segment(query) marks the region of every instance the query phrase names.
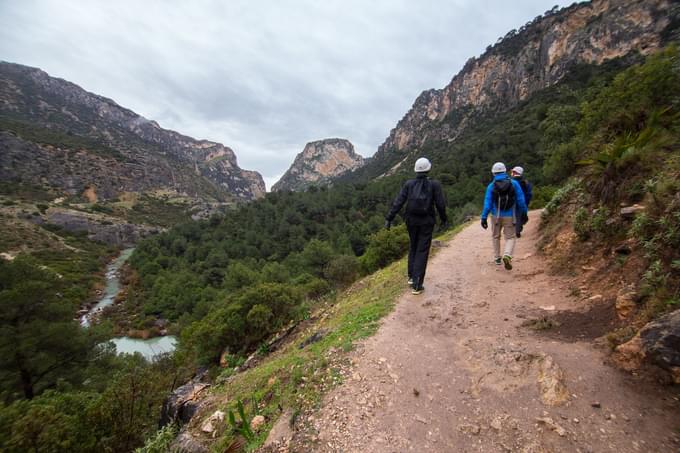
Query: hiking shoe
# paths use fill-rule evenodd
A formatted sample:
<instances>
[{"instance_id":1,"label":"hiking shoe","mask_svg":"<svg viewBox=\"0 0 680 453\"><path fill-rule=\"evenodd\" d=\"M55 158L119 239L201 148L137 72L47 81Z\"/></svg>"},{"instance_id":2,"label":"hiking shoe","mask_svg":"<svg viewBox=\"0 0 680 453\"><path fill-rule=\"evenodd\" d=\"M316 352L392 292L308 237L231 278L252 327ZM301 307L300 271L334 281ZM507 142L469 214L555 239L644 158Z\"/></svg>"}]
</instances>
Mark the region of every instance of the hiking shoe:
<instances>
[{"instance_id":1,"label":"hiking shoe","mask_svg":"<svg viewBox=\"0 0 680 453\"><path fill-rule=\"evenodd\" d=\"M504 266L506 270L511 270L512 268L512 262L511 264L512 257L508 255L504 255L502 259Z\"/></svg>"},{"instance_id":2,"label":"hiking shoe","mask_svg":"<svg viewBox=\"0 0 680 453\"><path fill-rule=\"evenodd\" d=\"M413 295L418 295L422 293L424 291L424 287L423 286L419 286L421 287L413 288L412 291L411 291Z\"/></svg>"},{"instance_id":3,"label":"hiking shoe","mask_svg":"<svg viewBox=\"0 0 680 453\"><path fill-rule=\"evenodd\" d=\"M413 285L414 281L412 278L409 278L408 281L408 285L411 286Z\"/></svg>"},{"instance_id":4,"label":"hiking shoe","mask_svg":"<svg viewBox=\"0 0 680 453\"><path fill-rule=\"evenodd\" d=\"M495 259L495 264L499 266L501 265L502 261L500 257L496 258Z\"/></svg>"}]
</instances>

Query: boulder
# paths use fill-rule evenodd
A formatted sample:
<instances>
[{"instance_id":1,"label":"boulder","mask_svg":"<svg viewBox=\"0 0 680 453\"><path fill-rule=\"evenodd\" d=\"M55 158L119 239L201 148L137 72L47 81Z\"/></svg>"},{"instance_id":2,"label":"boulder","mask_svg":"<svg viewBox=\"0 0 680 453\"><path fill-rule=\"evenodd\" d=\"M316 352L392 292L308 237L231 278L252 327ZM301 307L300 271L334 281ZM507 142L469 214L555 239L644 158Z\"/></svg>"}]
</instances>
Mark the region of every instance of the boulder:
<instances>
[{"instance_id":1,"label":"boulder","mask_svg":"<svg viewBox=\"0 0 680 453\"><path fill-rule=\"evenodd\" d=\"M649 323L641 330L639 334L644 352L646 358L659 367L668 371L672 374L676 383L680 383L680 338L680 308Z\"/></svg>"},{"instance_id":2,"label":"boulder","mask_svg":"<svg viewBox=\"0 0 680 453\"><path fill-rule=\"evenodd\" d=\"M297 346L300 350L309 345L317 342L324 338L328 333L329 331L325 329L320 329L319 331L315 333L311 336L306 339Z\"/></svg>"},{"instance_id":3,"label":"boulder","mask_svg":"<svg viewBox=\"0 0 680 453\"><path fill-rule=\"evenodd\" d=\"M173 452L196 453L207 453L208 451L207 447L203 445L200 441L196 440L189 432L183 431L178 436L172 444L169 450Z\"/></svg>"},{"instance_id":4,"label":"boulder","mask_svg":"<svg viewBox=\"0 0 680 453\"><path fill-rule=\"evenodd\" d=\"M201 431L210 434L214 437L217 435L219 428L224 426L225 412L218 410L211 415L202 422L201 427Z\"/></svg>"},{"instance_id":5,"label":"boulder","mask_svg":"<svg viewBox=\"0 0 680 453\"><path fill-rule=\"evenodd\" d=\"M200 373L195 378L183 385L175 389L166 399L163 404L161 412L161 418L158 425L162 427L172 423L187 424L198 410L200 405L202 394L211 384L200 382L206 373Z\"/></svg>"},{"instance_id":6,"label":"boulder","mask_svg":"<svg viewBox=\"0 0 680 453\"><path fill-rule=\"evenodd\" d=\"M645 357L642 341L639 334L627 342L616 347L614 357L615 362L622 368L628 371L633 371L640 368Z\"/></svg>"},{"instance_id":7,"label":"boulder","mask_svg":"<svg viewBox=\"0 0 680 453\"><path fill-rule=\"evenodd\" d=\"M291 424L291 418L293 414L291 410L286 410L278 419L274 424L268 435L263 447L265 451L277 451L274 449L280 445L287 444L292 438L294 434Z\"/></svg>"},{"instance_id":8,"label":"boulder","mask_svg":"<svg viewBox=\"0 0 680 453\"><path fill-rule=\"evenodd\" d=\"M259 430L265 423L265 417L261 415L257 415L251 420L250 425L251 429L255 432Z\"/></svg>"},{"instance_id":9,"label":"boulder","mask_svg":"<svg viewBox=\"0 0 680 453\"><path fill-rule=\"evenodd\" d=\"M634 218L637 214L637 213L645 210L645 207L637 204L633 204L635 205L624 207L623 206L620 210L620 216L625 219L630 219Z\"/></svg>"}]
</instances>

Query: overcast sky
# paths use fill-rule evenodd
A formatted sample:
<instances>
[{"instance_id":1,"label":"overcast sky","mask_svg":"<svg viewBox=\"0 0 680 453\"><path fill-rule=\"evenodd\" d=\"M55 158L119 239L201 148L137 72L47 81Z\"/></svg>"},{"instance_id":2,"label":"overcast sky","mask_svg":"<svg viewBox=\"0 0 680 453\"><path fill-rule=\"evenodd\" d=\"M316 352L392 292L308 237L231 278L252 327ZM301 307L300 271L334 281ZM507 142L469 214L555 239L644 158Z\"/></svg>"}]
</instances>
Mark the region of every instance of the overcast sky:
<instances>
[{"instance_id":1,"label":"overcast sky","mask_svg":"<svg viewBox=\"0 0 680 453\"><path fill-rule=\"evenodd\" d=\"M163 0L0 0L0 59L36 67L73 82L92 92L106 96L165 127L194 137L218 141L234 149L241 167L262 172L268 187L280 177L307 142L330 137L348 138L362 156L372 155L423 89L444 87L471 56L479 56L490 43L556 5L565 6L572 2L552 0L444 0L440 1L386 0L268 0Z\"/></svg>"}]
</instances>

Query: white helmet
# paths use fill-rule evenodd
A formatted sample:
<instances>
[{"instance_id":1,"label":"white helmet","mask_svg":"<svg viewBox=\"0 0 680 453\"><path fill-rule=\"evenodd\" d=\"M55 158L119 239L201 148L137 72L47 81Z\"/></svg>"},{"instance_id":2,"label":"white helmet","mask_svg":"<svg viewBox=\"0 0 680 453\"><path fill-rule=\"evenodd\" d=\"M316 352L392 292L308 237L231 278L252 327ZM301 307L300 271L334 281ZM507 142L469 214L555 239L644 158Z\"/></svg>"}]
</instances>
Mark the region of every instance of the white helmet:
<instances>
[{"instance_id":1,"label":"white helmet","mask_svg":"<svg viewBox=\"0 0 680 453\"><path fill-rule=\"evenodd\" d=\"M415 164L414 171L419 173L422 172L426 172L430 171L431 167L431 163L430 162L427 158L422 157L416 160Z\"/></svg>"},{"instance_id":2,"label":"white helmet","mask_svg":"<svg viewBox=\"0 0 680 453\"><path fill-rule=\"evenodd\" d=\"M507 172L505 164L501 162L497 162L493 165L492 169L492 173L496 174L499 173L503 173Z\"/></svg>"},{"instance_id":3,"label":"white helmet","mask_svg":"<svg viewBox=\"0 0 680 453\"><path fill-rule=\"evenodd\" d=\"M524 171L523 167L517 166L511 170L511 171L516 174L520 176L522 176Z\"/></svg>"}]
</instances>

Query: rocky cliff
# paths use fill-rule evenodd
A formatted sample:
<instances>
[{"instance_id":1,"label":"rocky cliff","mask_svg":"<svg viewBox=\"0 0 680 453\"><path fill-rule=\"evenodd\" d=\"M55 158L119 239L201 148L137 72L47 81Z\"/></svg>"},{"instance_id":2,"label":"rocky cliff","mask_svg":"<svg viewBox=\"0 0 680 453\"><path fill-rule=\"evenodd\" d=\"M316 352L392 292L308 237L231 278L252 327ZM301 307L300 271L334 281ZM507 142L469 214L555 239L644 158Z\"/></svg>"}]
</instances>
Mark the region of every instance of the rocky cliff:
<instances>
[{"instance_id":1,"label":"rocky cliff","mask_svg":"<svg viewBox=\"0 0 680 453\"><path fill-rule=\"evenodd\" d=\"M0 176L2 180L59 188L73 196L88 190L102 199L112 198L123 192L137 192L163 189L202 199L219 200L239 199L248 200L260 197L265 193L264 181L258 173L239 169L234 151L219 143L194 139L161 127L156 123L120 106L111 100L88 92L74 84L51 76L38 69L0 61Z\"/></svg>"},{"instance_id":2,"label":"rocky cliff","mask_svg":"<svg viewBox=\"0 0 680 453\"><path fill-rule=\"evenodd\" d=\"M424 91L415 101L412 107L398 123L367 166L373 168L365 174L372 178L393 171L418 148L429 140L454 141L477 115L508 110L538 91L557 83L572 69L581 64L597 64L633 53L648 54L658 49L671 39L677 38L676 30L680 21L680 9L676 3L668 0L596 0L577 4L561 10L553 9L516 30L512 30L478 58L471 58L446 87Z\"/></svg>"},{"instance_id":3,"label":"rocky cliff","mask_svg":"<svg viewBox=\"0 0 680 453\"><path fill-rule=\"evenodd\" d=\"M297 155L292 165L276 184L272 186L272 191L280 191L287 190L296 191L301 190L313 184L327 184L331 179L351 170L361 167L364 163L363 157L355 153L353 144L344 139L332 138L308 143L302 152Z\"/></svg>"}]
</instances>

